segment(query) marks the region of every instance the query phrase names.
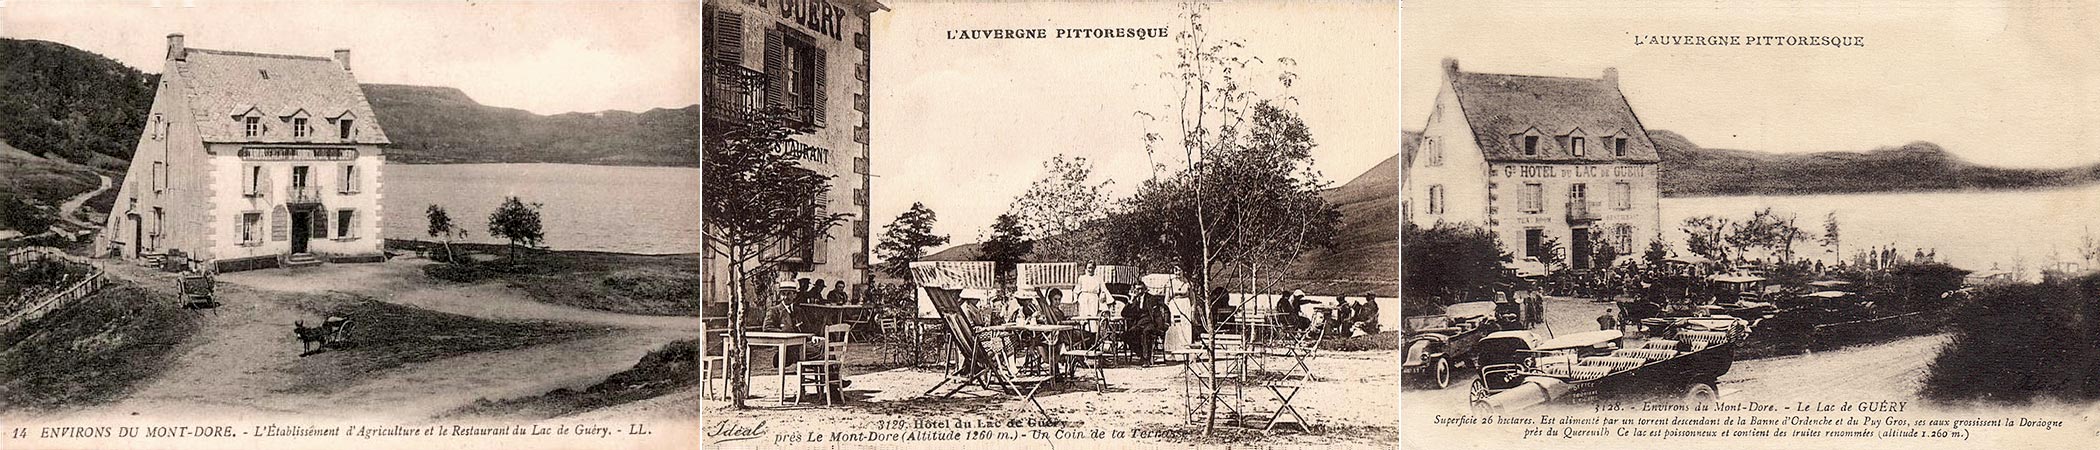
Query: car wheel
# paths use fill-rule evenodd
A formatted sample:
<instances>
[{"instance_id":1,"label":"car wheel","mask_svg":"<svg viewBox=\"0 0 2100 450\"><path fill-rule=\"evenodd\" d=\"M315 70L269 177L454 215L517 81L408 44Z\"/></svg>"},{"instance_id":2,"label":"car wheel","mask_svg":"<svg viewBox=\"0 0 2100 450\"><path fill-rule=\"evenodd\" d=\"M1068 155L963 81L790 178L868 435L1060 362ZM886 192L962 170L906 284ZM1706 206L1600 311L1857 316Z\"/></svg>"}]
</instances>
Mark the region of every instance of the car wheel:
<instances>
[{"instance_id":1,"label":"car wheel","mask_svg":"<svg viewBox=\"0 0 2100 450\"><path fill-rule=\"evenodd\" d=\"M1716 389L1712 384L1706 383L1697 383L1691 385L1687 390L1683 397L1683 403L1686 405L1693 405L1705 403L1711 403L1718 400L1718 393Z\"/></svg>"},{"instance_id":2,"label":"car wheel","mask_svg":"<svg viewBox=\"0 0 2100 450\"><path fill-rule=\"evenodd\" d=\"M1441 389L1448 388L1451 384L1453 371L1448 359L1444 358L1437 358L1432 366L1433 380L1437 389Z\"/></svg>"},{"instance_id":3,"label":"car wheel","mask_svg":"<svg viewBox=\"0 0 2100 450\"><path fill-rule=\"evenodd\" d=\"M1477 413L1486 412L1490 409L1486 401L1490 394L1484 379L1477 379L1472 385L1469 397L1469 403L1473 411Z\"/></svg>"}]
</instances>

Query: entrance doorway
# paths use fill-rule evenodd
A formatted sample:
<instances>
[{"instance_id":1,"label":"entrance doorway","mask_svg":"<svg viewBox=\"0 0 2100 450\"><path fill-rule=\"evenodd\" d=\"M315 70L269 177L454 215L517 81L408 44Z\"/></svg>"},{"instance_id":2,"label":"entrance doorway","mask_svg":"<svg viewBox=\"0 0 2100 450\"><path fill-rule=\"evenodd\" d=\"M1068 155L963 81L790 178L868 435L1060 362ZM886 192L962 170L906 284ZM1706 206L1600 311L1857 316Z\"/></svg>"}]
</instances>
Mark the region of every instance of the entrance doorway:
<instances>
[{"instance_id":1,"label":"entrance doorway","mask_svg":"<svg viewBox=\"0 0 2100 450\"><path fill-rule=\"evenodd\" d=\"M1591 267L1590 263L1592 248L1590 228L1571 228L1571 262L1570 266L1579 269L1586 269Z\"/></svg>"},{"instance_id":2,"label":"entrance doorway","mask_svg":"<svg viewBox=\"0 0 2100 450\"><path fill-rule=\"evenodd\" d=\"M292 218L290 223L291 245L291 252L295 254L308 253L308 242L311 236L311 229L310 225L312 218L311 210L300 209L291 212Z\"/></svg>"},{"instance_id":3,"label":"entrance doorway","mask_svg":"<svg viewBox=\"0 0 2100 450\"><path fill-rule=\"evenodd\" d=\"M143 223L139 214L128 214L126 218L132 224L134 233L131 242L131 257L138 257L144 254Z\"/></svg>"}]
</instances>

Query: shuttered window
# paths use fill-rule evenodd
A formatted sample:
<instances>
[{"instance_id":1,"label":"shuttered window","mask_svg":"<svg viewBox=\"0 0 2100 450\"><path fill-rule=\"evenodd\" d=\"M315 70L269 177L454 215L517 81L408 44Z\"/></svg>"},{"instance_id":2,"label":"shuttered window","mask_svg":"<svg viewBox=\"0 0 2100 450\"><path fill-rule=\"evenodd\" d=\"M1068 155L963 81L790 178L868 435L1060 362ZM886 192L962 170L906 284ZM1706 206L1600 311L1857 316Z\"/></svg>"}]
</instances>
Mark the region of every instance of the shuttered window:
<instances>
[{"instance_id":1,"label":"shuttered window","mask_svg":"<svg viewBox=\"0 0 2100 450\"><path fill-rule=\"evenodd\" d=\"M741 66L743 62L743 13L710 6L705 17L706 21L705 32L707 57L718 63Z\"/></svg>"},{"instance_id":2,"label":"shuttered window","mask_svg":"<svg viewBox=\"0 0 2100 450\"><path fill-rule=\"evenodd\" d=\"M824 126L828 100L828 67L826 55L821 49L812 44L810 38L798 32L783 28L774 28L767 31L765 63L768 77L767 102L771 105L789 108L795 111L798 119L815 126Z\"/></svg>"}]
</instances>

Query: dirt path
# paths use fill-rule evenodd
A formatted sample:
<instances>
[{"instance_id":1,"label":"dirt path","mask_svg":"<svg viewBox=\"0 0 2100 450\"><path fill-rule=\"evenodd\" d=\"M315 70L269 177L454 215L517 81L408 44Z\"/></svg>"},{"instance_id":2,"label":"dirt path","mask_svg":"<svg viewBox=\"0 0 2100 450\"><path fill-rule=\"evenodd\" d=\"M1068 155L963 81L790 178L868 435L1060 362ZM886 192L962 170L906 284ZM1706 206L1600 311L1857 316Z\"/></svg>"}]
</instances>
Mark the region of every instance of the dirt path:
<instances>
[{"instance_id":1,"label":"dirt path","mask_svg":"<svg viewBox=\"0 0 2100 450\"><path fill-rule=\"evenodd\" d=\"M1885 343L1843 348L1830 351L1736 362L1728 374L1720 379L1720 388L1724 399L1784 403L1794 401L1809 401L1821 398L1892 400L1899 401L1916 400L1927 366L1947 339L1946 335L1928 335L1901 339Z\"/></svg>"},{"instance_id":2,"label":"dirt path","mask_svg":"<svg viewBox=\"0 0 2100 450\"><path fill-rule=\"evenodd\" d=\"M110 188L114 182L109 176L97 174L100 179L100 186L88 192L74 196L63 202L58 212L63 220L91 229L99 227L99 225L93 224L77 219L75 212L83 206L86 201L98 194Z\"/></svg>"},{"instance_id":3,"label":"dirt path","mask_svg":"<svg viewBox=\"0 0 2100 450\"><path fill-rule=\"evenodd\" d=\"M149 417L192 417L257 418L289 414L311 418L378 419L400 422L424 419L482 398L497 399L534 395L556 388L586 386L633 365L644 354L668 342L698 334L698 322L689 318L635 316L580 310L534 302L507 287L490 284L441 286L425 283L415 261L399 261L379 264L333 265L293 270L267 270L223 275L217 292L223 306L195 316L202 322L200 334L175 351L182 352L175 366L119 403L82 412L81 416L136 414ZM483 318L503 320L536 319L611 325L618 329L603 336L508 350L470 354L393 368L329 393L287 393L296 379L291 375L302 361L289 327L293 320L316 320L284 299L300 294L332 290L360 294L382 301ZM123 264L114 264L125 278L166 277ZM172 286L172 280L140 280L142 284Z\"/></svg>"}]
</instances>

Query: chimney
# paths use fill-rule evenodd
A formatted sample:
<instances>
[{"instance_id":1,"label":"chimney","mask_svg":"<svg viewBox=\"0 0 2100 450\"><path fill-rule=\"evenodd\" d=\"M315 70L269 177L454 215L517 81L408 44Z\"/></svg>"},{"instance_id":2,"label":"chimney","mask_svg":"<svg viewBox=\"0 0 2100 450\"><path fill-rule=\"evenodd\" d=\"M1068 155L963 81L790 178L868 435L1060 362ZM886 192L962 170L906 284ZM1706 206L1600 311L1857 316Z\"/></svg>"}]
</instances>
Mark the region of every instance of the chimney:
<instances>
[{"instance_id":1,"label":"chimney","mask_svg":"<svg viewBox=\"0 0 2100 450\"><path fill-rule=\"evenodd\" d=\"M337 61L345 71L351 70L350 49L335 49L333 59Z\"/></svg>"},{"instance_id":2,"label":"chimney","mask_svg":"<svg viewBox=\"0 0 2100 450\"><path fill-rule=\"evenodd\" d=\"M1615 67L1607 67L1604 71L1602 79L1604 81L1615 88L1618 87L1618 73Z\"/></svg>"},{"instance_id":3,"label":"chimney","mask_svg":"<svg viewBox=\"0 0 2100 450\"><path fill-rule=\"evenodd\" d=\"M1455 79L1460 69L1458 61L1454 58L1447 58L1442 59L1441 64L1445 73L1448 78Z\"/></svg>"},{"instance_id":4,"label":"chimney","mask_svg":"<svg viewBox=\"0 0 2100 450\"><path fill-rule=\"evenodd\" d=\"M167 52L166 59L180 61L185 59L185 54L184 35L180 33L167 34Z\"/></svg>"}]
</instances>

